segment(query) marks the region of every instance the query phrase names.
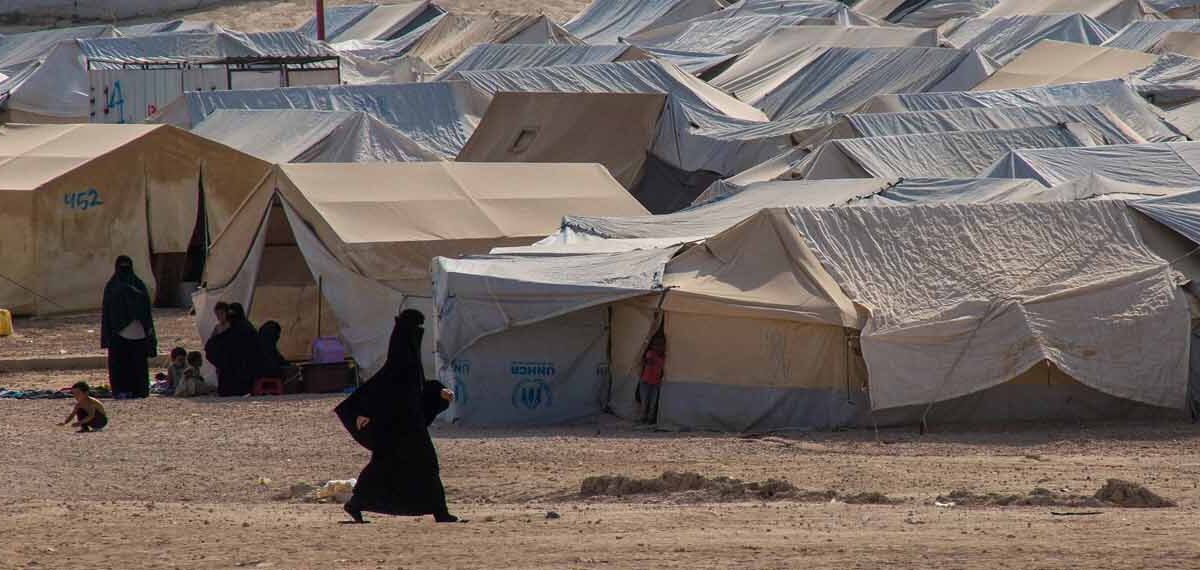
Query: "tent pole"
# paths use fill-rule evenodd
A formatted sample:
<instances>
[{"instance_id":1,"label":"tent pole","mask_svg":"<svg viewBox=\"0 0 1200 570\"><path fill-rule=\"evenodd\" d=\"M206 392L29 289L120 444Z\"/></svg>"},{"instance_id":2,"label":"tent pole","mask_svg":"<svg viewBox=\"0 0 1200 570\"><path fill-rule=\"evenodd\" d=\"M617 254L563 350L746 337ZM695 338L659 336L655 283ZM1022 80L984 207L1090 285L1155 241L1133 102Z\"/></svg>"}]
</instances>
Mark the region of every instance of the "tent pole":
<instances>
[{"instance_id":1,"label":"tent pole","mask_svg":"<svg viewBox=\"0 0 1200 570\"><path fill-rule=\"evenodd\" d=\"M326 41L325 19L324 0L315 0L316 18L316 25L317 41Z\"/></svg>"}]
</instances>

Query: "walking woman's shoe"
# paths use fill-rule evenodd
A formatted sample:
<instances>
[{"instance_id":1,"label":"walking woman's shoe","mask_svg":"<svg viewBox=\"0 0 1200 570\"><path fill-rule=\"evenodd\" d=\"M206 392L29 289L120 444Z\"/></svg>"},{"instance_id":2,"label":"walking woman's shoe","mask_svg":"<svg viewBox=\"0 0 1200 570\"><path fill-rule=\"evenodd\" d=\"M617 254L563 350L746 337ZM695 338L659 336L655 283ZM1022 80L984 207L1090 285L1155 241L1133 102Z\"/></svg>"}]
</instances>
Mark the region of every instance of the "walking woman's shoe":
<instances>
[{"instance_id":1,"label":"walking woman's shoe","mask_svg":"<svg viewBox=\"0 0 1200 570\"><path fill-rule=\"evenodd\" d=\"M363 517L362 511L353 504L353 500L343 505L343 510L352 518L354 523L359 524L363 524L366 522Z\"/></svg>"},{"instance_id":2,"label":"walking woman's shoe","mask_svg":"<svg viewBox=\"0 0 1200 570\"><path fill-rule=\"evenodd\" d=\"M435 514L435 521L438 523L455 523L460 522L459 518L447 512Z\"/></svg>"}]
</instances>

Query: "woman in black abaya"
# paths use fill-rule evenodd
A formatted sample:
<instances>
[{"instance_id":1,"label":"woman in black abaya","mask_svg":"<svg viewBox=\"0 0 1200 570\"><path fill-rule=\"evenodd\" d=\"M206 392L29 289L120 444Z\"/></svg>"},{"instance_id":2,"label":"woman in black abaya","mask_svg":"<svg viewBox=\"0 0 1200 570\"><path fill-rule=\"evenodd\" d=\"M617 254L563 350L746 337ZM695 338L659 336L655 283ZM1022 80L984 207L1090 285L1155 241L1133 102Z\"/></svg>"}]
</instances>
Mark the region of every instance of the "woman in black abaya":
<instances>
[{"instance_id":1,"label":"woman in black abaya","mask_svg":"<svg viewBox=\"0 0 1200 570\"><path fill-rule=\"evenodd\" d=\"M249 394L262 366L262 357L258 332L246 317L244 308L238 303L231 303L226 310L227 326L218 328L204 346L207 360L217 369L219 396L240 396Z\"/></svg>"},{"instance_id":2,"label":"woman in black abaya","mask_svg":"<svg viewBox=\"0 0 1200 570\"><path fill-rule=\"evenodd\" d=\"M156 355L157 343L151 309L151 298L147 287L134 272L132 259L123 255L116 259L114 274L105 287L102 304L101 347L108 350L107 360L111 392L118 398L146 398L149 394L149 373L147 359Z\"/></svg>"},{"instance_id":3,"label":"woman in black abaya","mask_svg":"<svg viewBox=\"0 0 1200 570\"><path fill-rule=\"evenodd\" d=\"M354 439L372 452L371 459L358 478L352 499L343 507L358 522L363 522L362 513L367 512L405 516L433 515L438 522L457 522L457 518L449 513L440 476L437 454L427 428L437 414L446 409L454 395L438 382L425 382L420 350L423 331L424 316L416 310L405 310L398 317L390 340L387 360L380 371L339 405L335 411Z\"/></svg>"}]
</instances>

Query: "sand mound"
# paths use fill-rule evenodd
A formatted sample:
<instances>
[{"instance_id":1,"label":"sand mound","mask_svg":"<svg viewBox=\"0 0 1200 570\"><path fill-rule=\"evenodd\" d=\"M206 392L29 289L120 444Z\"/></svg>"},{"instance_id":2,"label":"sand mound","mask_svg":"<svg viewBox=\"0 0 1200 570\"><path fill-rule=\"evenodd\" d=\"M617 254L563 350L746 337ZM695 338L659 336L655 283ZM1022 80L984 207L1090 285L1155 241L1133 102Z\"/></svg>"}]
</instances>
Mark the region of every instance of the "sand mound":
<instances>
[{"instance_id":1,"label":"sand mound","mask_svg":"<svg viewBox=\"0 0 1200 570\"><path fill-rule=\"evenodd\" d=\"M1177 506L1174 502L1163 498L1141 485L1110 478L1105 485L1092 496L1056 492L1042 488L1036 488L1027 494L1000 494L994 493L980 494L959 490L937 498L937 503L952 503L962 506L1043 506L1083 508L1113 507L1128 508L1160 508Z\"/></svg>"},{"instance_id":2,"label":"sand mound","mask_svg":"<svg viewBox=\"0 0 1200 570\"><path fill-rule=\"evenodd\" d=\"M652 496L698 501L733 501L749 499L770 500L786 500L812 502L823 502L836 499L852 504L889 504L897 502L879 493L858 493L843 496L832 490L818 491L807 491L799 489L786 480L774 479L758 482L746 482L733 478L721 476L710 478L694 472L681 472L666 471L658 478L640 479L619 475L593 476L587 478L582 482L579 495L583 497L609 497Z\"/></svg>"},{"instance_id":3,"label":"sand mound","mask_svg":"<svg viewBox=\"0 0 1200 570\"><path fill-rule=\"evenodd\" d=\"M1142 485L1117 479L1108 479L1106 483L1095 495L1097 500L1113 505L1125 508L1164 508L1176 506L1176 502L1163 498Z\"/></svg>"}]
</instances>

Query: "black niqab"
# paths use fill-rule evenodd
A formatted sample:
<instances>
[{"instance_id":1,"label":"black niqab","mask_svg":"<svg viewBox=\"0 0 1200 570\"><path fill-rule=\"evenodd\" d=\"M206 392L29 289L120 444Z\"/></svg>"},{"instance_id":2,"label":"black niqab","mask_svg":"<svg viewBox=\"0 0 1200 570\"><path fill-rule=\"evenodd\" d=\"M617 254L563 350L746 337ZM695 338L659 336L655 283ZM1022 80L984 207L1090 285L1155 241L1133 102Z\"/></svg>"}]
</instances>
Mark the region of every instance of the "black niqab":
<instances>
[{"instance_id":1,"label":"black niqab","mask_svg":"<svg viewBox=\"0 0 1200 570\"><path fill-rule=\"evenodd\" d=\"M238 303L233 303L227 308L228 328L212 336L205 345L206 358L217 368L218 380L218 395L223 396L240 396L250 393L262 367L262 353L260 347L258 332L246 318L244 308Z\"/></svg>"},{"instance_id":2,"label":"black niqab","mask_svg":"<svg viewBox=\"0 0 1200 570\"><path fill-rule=\"evenodd\" d=\"M101 348L109 348L115 336L135 321L141 322L148 341L146 357L155 356L157 349L156 337L154 329L150 294L147 286L134 272L132 258L123 255L116 258L114 274L106 284L102 302Z\"/></svg>"}]
</instances>

